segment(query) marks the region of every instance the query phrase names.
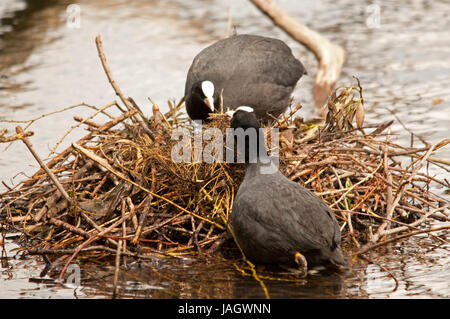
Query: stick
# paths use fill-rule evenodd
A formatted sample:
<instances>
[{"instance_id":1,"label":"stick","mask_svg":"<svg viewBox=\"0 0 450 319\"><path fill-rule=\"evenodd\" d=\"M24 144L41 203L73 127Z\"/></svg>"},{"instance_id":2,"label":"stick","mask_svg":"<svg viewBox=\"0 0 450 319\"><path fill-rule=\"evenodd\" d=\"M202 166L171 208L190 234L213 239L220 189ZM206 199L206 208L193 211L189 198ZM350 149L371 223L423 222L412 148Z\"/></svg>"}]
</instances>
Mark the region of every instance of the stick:
<instances>
[{"instance_id":1,"label":"stick","mask_svg":"<svg viewBox=\"0 0 450 319\"><path fill-rule=\"evenodd\" d=\"M288 114L281 118L279 122L278 123L278 127L279 127L292 118L292 117L296 112L302 108L302 104L300 103L298 103L295 108L290 111L289 114ZM275 126L275 123L274 124Z\"/></svg>"},{"instance_id":2,"label":"stick","mask_svg":"<svg viewBox=\"0 0 450 319\"><path fill-rule=\"evenodd\" d=\"M415 227L419 225L423 222L427 220L427 218L437 212L445 209L449 207L448 206L444 206L430 211L425 214L419 219L405 226L401 226L391 229L389 229L383 232L382 235L389 235L401 232L406 230L410 227Z\"/></svg>"},{"instance_id":3,"label":"stick","mask_svg":"<svg viewBox=\"0 0 450 319\"><path fill-rule=\"evenodd\" d=\"M129 111L133 110L133 109L129 102L125 97L112 76L111 72L107 63L102 44L101 37L100 35L97 35L95 39L99 57L101 61L104 70L110 83L113 88L115 92L119 97L125 106L128 110Z\"/></svg>"},{"instance_id":4,"label":"stick","mask_svg":"<svg viewBox=\"0 0 450 319\"><path fill-rule=\"evenodd\" d=\"M77 116L75 116L73 117L75 121L80 122L87 125L91 126L95 128L99 128L101 125L94 122L90 121L87 119L82 119L84 118Z\"/></svg>"},{"instance_id":5,"label":"stick","mask_svg":"<svg viewBox=\"0 0 450 319\"><path fill-rule=\"evenodd\" d=\"M81 236L87 238L94 236L94 235L81 229L70 224L62 221L56 218L50 217L49 219L49 223L55 225L55 226L63 228L73 233Z\"/></svg>"},{"instance_id":6,"label":"stick","mask_svg":"<svg viewBox=\"0 0 450 319\"><path fill-rule=\"evenodd\" d=\"M80 215L92 226L99 232L103 231L103 228L102 228L95 223L89 216L82 211L80 211ZM112 239L107 237L106 240L115 246L119 245L118 244L115 240ZM87 234L91 235L90 233Z\"/></svg>"},{"instance_id":7,"label":"stick","mask_svg":"<svg viewBox=\"0 0 450 319\"><path fill-rule=\"evenodd\" d=\"M377 231L371 239L370 242L376 242L381 237L384 230L390 226L390 221L394 212L395 206L393 202L392 191L392 176L389 170L388 159L388 150L387 145L384 145L383 150L383 161L386 178L388 182L386 185L386 218L383 222L378 228Z\"/></svg>"},{"instance_id":8,"label":"stick","mask_svg":"<svg viewBox=\"0 0 450 319\"><path fill-rule=\"evenodd\" d=\"M73 204L72 200L61 185L56 177L53 173L44 163L37 154L33 148L32 145L28 139L25 135L23 130L21 126L17 126L16 128L16 132L20 135L22 140L25 144L44 171L45 171L55 185L64 198L71 204Z\"/></svg>"},{"instance_id":9,"label":"stick","mask_svg":"<svg viewBox=\"0 0 450 319\"><path fill-rule=\"evenodd\" d=\"M120 267L120 261L122 245L123 241L121 240L119 240L119 242L117 246L115 264L115 268L113 284L113 294L112 298L115 299L117 296L117 284Z\"/></svg>"},{"instance_id":10,"label":"stick","mask_svg":"<svg viewBox=\"0 0 450 319\"><path fill-rule=\"evenodd\" d=\"M111 72L107 63L103 48L101 37L100 35L97 35L95 40L99 56L104 70L111 85L116 93L124 104L128 111L136 110L132 105L128 99L126 98L113 78ZM145 122L141 118L137 116L132 116L146 132L150 132L150 136L153 136L152 132L149 129Z\"/></svg>"},{"instance_id":11,"label":"stick","mask_svg":"<svg viewBox=\"0 0 450 319\"><path fill-rule=\"evenodd\" d=\"M150 208L149 205L147 206L146 206L141 214L139 221L138 226L135 233L135 236L132 242L133 244L137 244L139 241L142 231L143 224Z\"/></svg>"},{"instance_id":12,"label":"stick","mask_svg":"<svg viewBox=\"0 0 450 319\"><path fill-rule=\"evenodd\" d=\"M118 117L106 123L98 129L98 132L103 132L108 130L113 127L119 123L132 116L138 111L133 110L122 114ZM73 147L70 146L62 152L47 163L47 167L50 169L55 165L63 158L68 155L73 151ZM24 186L29 186L34 183L34 180L44 173L43 169L40 169L28 180L23 183ZM94 134L92 132L77 141L77 144L83 145L86 142L93 137Z\"/></svg>"},{"instance_id":13,"label":"stick","mask_svg":"<svg viewBox=\"0 0 450 319\"><path fill-rule=\"evenodd\" d=\"M21 139L24 137L29 137L34 135L34 132L30 131L27 132L22 135L16 134L11 136L3 137L2 136L6 131L6 129L3 131L2 132L3 134L1 134L0 139L0 143L6 143L11 142L16 140Z\"/></svg>"},{"instance_id":14,"label":"stick","mask_svg":"<svg viewBox=\"0 0 450 319\"><path fill-rule=\"evenodd\" d=\"M153 196L149 195L149 196L145 198L137 208L139 211L143 203L144 204L144 208L141 214L139 221L138 226L136 230L134 240L133 238L132 243L136 245L139 241L140 237L142 233L142 229L147 215L151 207L151 202L153 198ZM151 191L154 192L155 190L154 182L155 178L155 170L153 166L152 167L152 182Z\"/></svg>"},{"instance_id":15,"label":"stick","mask_svg":"<svg viewBox=\"0 0 450 319\"><path fill-rule=\"evenodd\" d=\"M76 249L59 249L37 248L24 248L28 254L33 255L64 255L73 254ZM134 253L124 252L120 253L125 256L138 258L150 260L154 260L156 254L167 257L175 258L176 259L180 259L181 257L160 252L147 248L151 251L155 253L155 255L146 255ZM95 245L97 246L92 246L82 249L81 252L99 251L100 250L112 253L116 253L117 250L106 246L100 245Z\"/></svg>"},{"instance_id":16,"label":"stick","mask_svg":"<svg viewBox=\"0 0 450 319\"><path fill-rule=\"evenodd\" d=\"M59 276L58 281L61 283L64 275L68 267L72 261L78 254L79 252L85 248L91 243L96 240L100 239L100 238L125 221L129 218L131 218L136 212L136 210L135 210L124 216L123 216L115 222L110 226L101 232L91 237L81 244L80 244L72 255L66 263L64 267Z\"/></svg>"},{"instance_id":17,"label":"stick","mask_svg":"<svg viewBox=\"0 0 450 319\"><path fill-rule=\"evenodd\" d=\"M227 10L227 23L225 37L226 38L230 37L231 34L232 22L231 7L229 6Z\"/></svg>"},{"instance_id":18,"label":"stick","mask_svg":"<svg viewBox=\"0 0 450 319\"><path fill-rule=\"evenodd\" d=\"M54 154L57 148L62 142L66 136L70 134L74 129L80 126L80 125L84 123L82 122L79 123L74 125L70 127L54 146L49 154L49 157ZM88 117L86 120L92 119L93 118L98 114L105 111L108 108L114 105L117 105L116 101L114 101L104 106Z\"/></svg>"},{"instance_id":19,"label":"stick","mask_svg":"<svg viewBox=\"0 0 450 319\"><path fill-rule=\"evenodd\" d=\"M375 170L374 170L370 173L366 175L366 177L361 180L353 185L349 188L347 190L340 198L331 205L328 207L332 208L336 205L343 199L344 199L346 195L356 187L369 179L373 177L380 167L381 167L382 163L380 163L376 168Z\"/></svg>"}]
</instances>

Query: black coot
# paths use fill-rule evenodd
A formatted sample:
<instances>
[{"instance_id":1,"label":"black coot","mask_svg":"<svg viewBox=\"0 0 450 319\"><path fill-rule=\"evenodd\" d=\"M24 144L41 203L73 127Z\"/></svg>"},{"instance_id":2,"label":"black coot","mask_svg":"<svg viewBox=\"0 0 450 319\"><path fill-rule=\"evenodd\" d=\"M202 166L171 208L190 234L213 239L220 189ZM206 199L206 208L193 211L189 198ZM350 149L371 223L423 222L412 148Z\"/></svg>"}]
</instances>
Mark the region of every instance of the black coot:
<instances>
[{"instance_id":1,"label":"black coot","mask_svg":"<svg viewBox=\"0 0 450 319\"><path fill-rule=\"evenodd\" d=\"M306 264L311 265L330 264L334 266L346 264L341 249L341 234L336 218L328 206L315 194L295 182L291 181L279 172L278 168L266 153L263 134L258 134L260 153L251 152L246 156L247 166L244 180L240 186L232 208L232 225L235 236L241 248L249 260L256 263L281 265L291 267L296 265L306 268ZM238 108L233 115L231 123L232 128L254 129L258 131L259 124L253 112L248 112ZM248 152L249 145L245 145Z\"/></svg>"},{"instance_id":2,"label":"black coot","mask_svg":"<svg viewBox=\"0 0 450 319\"><path fill-rule=\"evenodd\" d=\"M242 105L248 105L254 108L254 112L259 119L272 119L266 114L269 113L276 117L286 110L290 103L290 97L298 81L305 72L303 64L293 56L290 48L282 40L253 35L235 35L219 41L201 51L194 59L188 73L185 88L185 102L188 115L194 120L206 120L209 114L220 107L220 96L222 92L224 107L234 109Z\"/></svg>"}]
</instances>

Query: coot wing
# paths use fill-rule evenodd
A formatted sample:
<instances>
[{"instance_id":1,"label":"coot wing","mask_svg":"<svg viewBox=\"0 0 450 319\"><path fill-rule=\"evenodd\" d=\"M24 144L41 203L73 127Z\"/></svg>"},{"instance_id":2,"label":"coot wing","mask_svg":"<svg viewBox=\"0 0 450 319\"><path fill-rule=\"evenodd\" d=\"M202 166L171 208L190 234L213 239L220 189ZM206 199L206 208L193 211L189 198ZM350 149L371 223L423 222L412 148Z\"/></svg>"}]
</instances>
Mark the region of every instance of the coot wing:
<instances>
[{"instance_id":1,"label":"coot wing","mask_svg":"<svg viewBox=\"0 0 450 319\"><path fill-rule=\"evenodd\" d=\"M289 47L280 40L248 35L243 37L241 47L240 54L232 61L233 67L230 67L226 76L226 80L220 84L224 91L224 105L233 108L243 105L249 105L254 107L256 115L260 118L269 112L276 116L285 110L288 105L293 90L297 82L304 72L303 65L293 56Z\"/></svg>"},{"instance_id":2,"label":"coot wing","mask_svg":"<svg viewBox=\"0 0 450 319\"><path fill-rule=\"evenodd\" d=\"M313 194L296 183L288 180L280 173L271 175L261 175L242 184L237 194L233 208L232 223L239 241L245 242L246 248L254 258L262 262L270 262L270 258L278 258L272 254L278 251L286 256L296 251L302 252L315 250L323 252L326 257L328 250L332 250L340 244L340 234L338 224L326 204ZM264 251L257 251L261 245L263 242ZM239 240L239 235L244 237Z\"/></svg>"}]
</instances>

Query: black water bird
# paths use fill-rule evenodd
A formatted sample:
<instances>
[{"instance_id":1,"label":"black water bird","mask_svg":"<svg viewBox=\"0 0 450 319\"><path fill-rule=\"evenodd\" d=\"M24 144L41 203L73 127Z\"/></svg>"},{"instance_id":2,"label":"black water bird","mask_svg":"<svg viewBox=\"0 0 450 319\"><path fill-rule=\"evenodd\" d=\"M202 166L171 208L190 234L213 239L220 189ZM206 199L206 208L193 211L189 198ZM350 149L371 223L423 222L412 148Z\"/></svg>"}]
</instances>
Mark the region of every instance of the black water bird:
<instances>
[{"instance_id":1,"label":"black water bird","mask_svg":"<svg viewBox=\"0 0 450 319\"><path fill-rule=\"evenodd\" d=\"M231 216L233 232L240 247L248 259L256 263L277 265L300 268L306 274L306 266L321 265L329 265L333 266L346 265L341 248L341 234L338 223L331 209L315 194L297 183L290 180L280 173L276 164L267 154L262 133L258 133L255 143L258 143L259 154L248 150L251 145L246 144L245 149L250 155L246 156L247 166L244 180L240 186L233 204ZM253 112L237 108L232 117L231 126L235 130L239 128L259 130L259 124Z\"/></svg>"},{"instance_id":2,"label":"black water bird","mask_svg":"<svg viewBox=\"0 0 450 319\"><path fill-rule=\"evenodd\" d=\"M251 106L258 118L268 120L272 119L267 113L275 117L284 112L290 103L291 95L298 81L306 72L301 62L294 57L289 47L282 41L277 39L253 35L234 35L228 38L220 40L203 50L195 57L187 75L185 87L185 99L187 114L194 120L206 120L210 114L220 108L222 95L223 106L232 110L242 105Z\"/></svg>"}]
</instances>

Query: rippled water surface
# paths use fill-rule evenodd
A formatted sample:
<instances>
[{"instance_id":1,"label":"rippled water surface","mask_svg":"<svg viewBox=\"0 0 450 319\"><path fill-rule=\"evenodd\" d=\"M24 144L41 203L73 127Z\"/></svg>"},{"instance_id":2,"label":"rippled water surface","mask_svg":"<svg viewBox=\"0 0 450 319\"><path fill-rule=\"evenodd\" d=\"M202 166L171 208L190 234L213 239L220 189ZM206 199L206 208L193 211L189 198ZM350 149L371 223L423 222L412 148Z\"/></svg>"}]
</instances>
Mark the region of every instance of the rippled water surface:
<instances>
[{"instance_id":1,"label":"rippled water surface","mask_svg":"<svg viewBox=\"0 0 450 319\"><path fill-rule=\"evenodd\" d=\"M314 55L278 29L248 1L122 0L77 1L81 10L80 28L70 28L66 10L71 1L2 0L0 6L0 119L25 120L82 102L98 106L106 105L116 98L99 62L94 41L95 36L100 33L113 76L127 96L132 96L147 114L152 113L148 97L165 109L168 99L179 100L183 96L186 72L196 52L225 35L228 7L239 33L251 33L281 38L293 48L294 54L303 61L310 75L301 79L293 97L305 106L300 112L307 118L315 116L311 92L317 65ZM279 4L301 22L318 31L347 50L347 59L338 84L355 84L354 75L361 79L367 108L372 107L367 116L366 122L377 123L397 117L410 129L431 143L450 137L450 37L448 25L449 1L375 1L321 0L317 1L279 0ZM357 263L351 271L340 276L323 274L315 275L303 283L266 282L271 296L277 298L318 297L396 298L411 297L450 297L450 263L449 246L438 245L426 236L418 236L410 240L395 244L386 251L371 255L371 259L390 269L399 281L397 289L391 277L376 264ZM199 264L186 260L164 260L149 264L132 264L122 272L120 292L123 297L199 297L264 297L261 287L251 278L241 276L233 266L207 260ZM6 248L10 261L0 269L0 298L75 298L111 296L112 270L107 268L82 269L83 287L57 287L51 282L35 282L44 266L41 260L13 258L15 245L12 239L6 239ZM72 116L92 114L87 107L74 109L36 122L29 128L34 131L33 144L40 155L45 156L74 122ZM35 161L21 143L14 143L5 150L6 144L0 145L0 178L13 185L36 170ZM411 137L397 121L392 128L398 142L409 146ZM377 28L370 24L368 6L373 3L380 4L380 23ZM61 150L70 142L86 134L81 130L70 134L57 149ZM450 179L450 173L430 166L429 170L440 178ZM450 159L449 147L436 152L435 157ZM1 123L0 127L6 127L13 133L15 124ZM435 193L445 197L445 189L436 187ZM414 145L421 145L417 138Z\"/></svg>"}]
</instances>

